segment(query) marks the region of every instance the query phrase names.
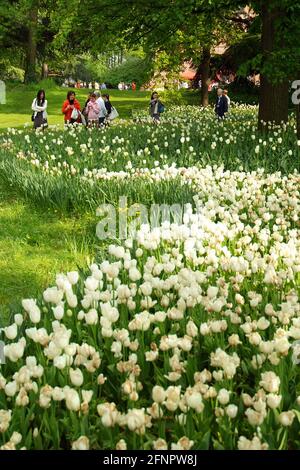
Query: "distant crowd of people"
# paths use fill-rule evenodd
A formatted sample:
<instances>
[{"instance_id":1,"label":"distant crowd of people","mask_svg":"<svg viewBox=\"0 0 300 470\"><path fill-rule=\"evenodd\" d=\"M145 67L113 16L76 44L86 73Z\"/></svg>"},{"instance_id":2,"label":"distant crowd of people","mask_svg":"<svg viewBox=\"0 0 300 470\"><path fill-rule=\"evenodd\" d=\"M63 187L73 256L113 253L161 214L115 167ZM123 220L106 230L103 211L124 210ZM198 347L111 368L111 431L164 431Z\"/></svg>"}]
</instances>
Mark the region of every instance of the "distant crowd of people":
<instances>
[{"instance_id":1,"label":"distant crowd of people","mask_svg":"<svg viewBox=\"0 0 300 470\"><path fill-rule=\"evenodd\" d=\"M110 96L106 94L101 95L101 93L97 91L90 92L82 109L81 106L78 100L77 101L75 91L68 91L67 97L62 106L62 113L64 116L64 121L66 125L80 123L88 127L100 127L109 126L111 121L118 117L118 113L116 109L112 104L110 100ZM48 127L47 112L47 108L48 104L44 90L39 90L37 97L33 100L32 107L32 119L35 129L44 128Z\"/></svg>"},{"instance_id":2,"label":"distant crowd of people","mask_svg":"<svg viewBox=\"0 0 300 470\"><path fill-rule=\"evenodd\" d=\"M71 79L67 79L63 82L62 86L66 88L74 88L79 89L86 88L92 90L98 91L101 90L105 90L108 88L112 88L112 86L105 83L105 82L101 83L94 81L89 82L81 81L80 80L76 81L70 78ZM117 87L120 91L125 91L129 90L136 91L137 87L136 83L134 81L131 83L120 82Z\"/></svg>"},{"instance_id":3,"label":"distant crowd of people","mask_svg":"<svg viewBox=\"0 0 300 470\"><path fill-rule=\"evenodd\" d=\"M71 79L67 79L63 82L62 86L66 88L73 88L80 89L84 88L97 91L100 90L105 90L108 88L106 82L100 83L96 81L90 82L81 81L81 80L76 81L70 78Z\"/></svg>"},{"instance_id":4,"label":"distant crowd of people","mask_svg":"<svg viewBox=\"0 0 300 470\"><path fill-rule=\"evenodd\" d=\"M135 82L133 82L130 84L128 84L124 82L120 82L118 85L118 89L121 91L125 91L129 90L136 91L137 87Z\"/></svg>"},{"instance_id":5,"label":"distant crowd of people","mask_svg":"<svg viewBox=\"0 0 300 470\"><path fill-rule=\"evenodd\" d=\"M88 127L100 127L109 126L112 121L118 116L118 112L111 102L109 94L102 94L98 91L93 91L89 93L83 109L76 97L76 92L72 90L67 92L67 96L62 106L62 113L64 116L64 121L66 125L72 125L76 123L80 123ZM32 118L34 129L44 128L48 127L47 112L48 101L44 90L39 90L36 97L32 103ZM218 119L223 119L228 115L231 100L228 95L228 91L218 87L215 108L215 112ZM155 124L159 124L161 114L165 112L165 107L160 98L157 92L153 92L149 104L149 113Z\"/></svg>"}]
</instances>

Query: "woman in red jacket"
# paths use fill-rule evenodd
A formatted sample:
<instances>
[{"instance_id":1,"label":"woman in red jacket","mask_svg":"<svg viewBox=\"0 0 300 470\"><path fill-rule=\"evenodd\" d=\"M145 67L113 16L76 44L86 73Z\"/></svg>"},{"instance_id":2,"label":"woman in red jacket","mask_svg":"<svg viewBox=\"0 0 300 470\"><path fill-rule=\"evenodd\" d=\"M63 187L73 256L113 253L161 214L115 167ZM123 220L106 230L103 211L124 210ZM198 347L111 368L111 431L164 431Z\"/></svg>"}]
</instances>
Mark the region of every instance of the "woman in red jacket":
<instances>
[{"instance_id":1,"label":"woman in red jacket","mask_svg":"<svg viewBox=\"0 0 300 470\"><path fill-rule=\"evenodd\" d=\"M75 96L75 92L71 91L69 91L67 95L67 99L63 104L62 108L62 112L64 115L65 124L72 124L81 122L80 113L80 103L76 100ZM77 116L75 120L74 116L73 111L77 109ZM73 118L72 116L73 113Z\"/></svg>"}]
</instances>

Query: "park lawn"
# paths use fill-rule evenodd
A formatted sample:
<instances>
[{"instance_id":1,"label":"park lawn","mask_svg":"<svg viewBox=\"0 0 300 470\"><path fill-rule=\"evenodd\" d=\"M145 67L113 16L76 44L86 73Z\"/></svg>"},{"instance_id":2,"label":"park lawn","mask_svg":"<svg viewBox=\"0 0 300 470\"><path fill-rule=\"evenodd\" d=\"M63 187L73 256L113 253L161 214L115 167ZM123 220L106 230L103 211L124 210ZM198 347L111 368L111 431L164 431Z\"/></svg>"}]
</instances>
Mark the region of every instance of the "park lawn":
<instances>
[{"instance_id":1,"label":"park lawn","mask_svg":"<svg viewBox=\"0 0 300 470\"><path fill-rule=\"evenodd\" d=\"M31 104L37 92L44 85L42 84L26 86L21 84L17 85L8 84L6 96L6 105L0 104L0 128L4 129L8 127L22 127L26 124L31 125ZM106 90L110 95L112 104L117 108L120 118L127 119L132 117L136 111L140 111L142 109L146 109L149 101L149 92L133 91ZM48 119L49 125L63 124L63 117L61 110L63 102L66 98L68 89L51 85L49 89L45 85L45 89L48 102ZM75 90L77 98L82 107L86 101L89 90L84 89Z\"/></svg>"},{"instance_id":2,"label":"park lawn","mask_svg":"<svg viewBox=\"0 0 300 470\"><path fill-rule=\"evenodd\" d=\"M53 211L40 210L16 196L10 189L4 188L0 180L0 327L8 322L8 312L17 313L20 309L21 299L34 297L41 293L42 289L52 285L55 280L55 274L86 267L94 258L95 254L101 252L102 246L98 246L95 235L96 220L89 216L62 217Z\"/></svg>"}]
</instances>

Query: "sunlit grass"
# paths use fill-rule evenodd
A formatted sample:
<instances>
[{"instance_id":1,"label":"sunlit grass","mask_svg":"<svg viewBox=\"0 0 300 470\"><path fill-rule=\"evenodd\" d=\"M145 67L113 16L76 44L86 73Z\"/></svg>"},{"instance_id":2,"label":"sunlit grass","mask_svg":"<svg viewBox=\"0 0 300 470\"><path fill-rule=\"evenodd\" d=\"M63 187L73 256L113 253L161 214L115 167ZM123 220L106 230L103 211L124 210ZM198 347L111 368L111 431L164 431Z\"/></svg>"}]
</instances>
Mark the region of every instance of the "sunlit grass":
<instances>
[{"instance_id":1,"label":"sunlit grass","mask_svg":"<svg viewBox=\"0 0 300 470\"><path fill-rule=\"evenodd\" d=\"M22 298L35 297L41 288L53 283L57 272L64 272L86 266L93 258L96 252L96 241L95 232L96 220L91 215L71 218L63 217L53 211L43 211L21 200L4 187L0 182L0 325L8 321L8 311L17 312Z\"/></svg>"},{"instance_id":2,"label":"sunlit grass","mask_svg":"<svg viewBox=\"0 0 300 470\"><path fill-rule=\"evenodd\" d=\"M27 87L23 85L19 85L14 87L9 86L7 92L7 103L4 105L0 105L0 128L15 127L22 127L27 123L31 124L31 105L40 85ZM112 102L117 109L121 118L130 118L133 112L146 108L149 100L149 92L139 92L112 90L105 90L110 96ZM56 87L48 90L46 88L46 94L48 102L48 120L50 125L63 124L63 117L61 110L63 102L66 98L68 89ZM82 107L85 103L89 90L85 89L75 90L75 93Z\"/></svg>"}]
</instances>

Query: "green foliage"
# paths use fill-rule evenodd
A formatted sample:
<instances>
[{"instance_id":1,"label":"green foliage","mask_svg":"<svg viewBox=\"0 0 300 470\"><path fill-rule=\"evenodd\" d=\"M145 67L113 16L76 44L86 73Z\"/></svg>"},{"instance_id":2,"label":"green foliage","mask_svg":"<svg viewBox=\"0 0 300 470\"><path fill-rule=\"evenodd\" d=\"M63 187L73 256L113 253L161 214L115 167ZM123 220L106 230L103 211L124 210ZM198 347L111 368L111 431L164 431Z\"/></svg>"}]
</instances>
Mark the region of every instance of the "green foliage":
<instances>
[{"instance_id":1,"label":"green foliage","mask_svg":"<svg viewBox=\"0 0 300 470\"><path fill-rule=\"evenodd\" d=\"M250 68L258 70L269 78L273 83L278 83L284 80L288 79L292 80L298 77L299 72L300 52L299 34L300 24L300 3L293 0L269 0L265 1L253 1L252 6L259 16L254 25L253 31L255 34L250 30L250 35L245 37L236 46L235 57L240 58L245 57L244 64L240 64L240 74L246 74ZM259 41L262 31L257 26L262 23L263 14L267 21L274 19L274 37L268 39L269 43L267 50L263 54Z\"/></svg>"},{"instance_id":2,"label":"green foliage","mask_svg":"<svg viewBox=\"0 0 300 470\"><path fill-rule=\"evenodd\" d=\"M9 80L18 82L22 82L24 79L24 70L20 68L13 65L11 65L9 60L2 60L0 58L0 79L5 81Z\"/></svg>"},{"instance_id":3,"label":"green foliage","mask_svg":"<svg viewBox=\"0 0 300 470\"><path fill-rule=\"evenodd\" d=\"M103 81L112 85L117 86L119 82L123 82L127 83L136 82L137 86L141 86L148 81L151 75L152 69L152 64L147 58L143 58L131 56L129 56L123 63L118 66L111 69L107 69L103 76Z\"/></svg>"},{"instance_id":4,"label":"green foliage","mask_svg":"<svg viewBox=\"0 0 300 470\"><path fill-rule=\"evenodd\" d=\"M261 42L260 34L244 33L238 40L233 42L220 59L220 61L231 69L237 71L238 75L242 76L246 76L254 70L259 70L261 64L254 60L254 58L257 57L257 53L260 49L260 40Z\"/></svg>"},{"instance_id":5,"label":"green foliage","mask_svg":"<svg viewBox=\"0 0 300 470\"><path fill-rule=\"evenodd\" d=\"M164 52L168 54L168 66L178 67L186 59L193 59L199 63L203 47L212 47L221 41L226 40L239 34L239 30L229 21L224 21L224 12L219 9L216 1L210 2L199 0L193 2L166 0L155 0L149 3L144 0L123 2L121 9L119 0L113 0L108 3L106 0L86 0L84 9L80 8L80 1L73 0L74 18L74 24L71 28L70 20L65 28L63 35L66 41L74 38L75 46L81 44L87 47L91 47L96 51L108 49L111 45L115 47L119 44L124 44L128 47L142 46L146 52L151 54ZM105 10L105 21L99 21L99 12ZM232 10L230 3L225 9L229 15ZM87 28L93 32L92 36L84 34Z\"/></svg>"}]
</instances>

